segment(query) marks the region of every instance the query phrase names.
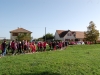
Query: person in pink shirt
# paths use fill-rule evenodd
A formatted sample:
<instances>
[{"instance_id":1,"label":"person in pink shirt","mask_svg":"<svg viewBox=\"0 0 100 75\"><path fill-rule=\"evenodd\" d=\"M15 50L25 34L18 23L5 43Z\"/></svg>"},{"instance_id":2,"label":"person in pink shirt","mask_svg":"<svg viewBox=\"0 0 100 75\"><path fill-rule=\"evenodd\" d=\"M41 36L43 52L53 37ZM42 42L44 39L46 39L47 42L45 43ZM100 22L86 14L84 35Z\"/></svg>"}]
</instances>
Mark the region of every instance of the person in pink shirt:
<instances>
[{"instance_id":1,"label":"person in pink shirt","mask_svg":"<svg viewBox=\"0 0 100 75\"><path fill-rule=\"evenodd\" d=\"M40 42L40 51L44 50L41 48L43 48L43 44L44 43Z\"/></svg>"},{"instance_id":2,"label":"person in pink shirt","mask_svg":"<svg viewBox=\"0 0 100 75\"><path fill-rule=\"evenodd\" d=\"M30 42L30 47L32 54L34 51L33 44L31 43Z\"/></svg>"},{"instance_id":3,"label":"person in pink shirt","mask_svg":"<svg viewBox=\"0 0 100 75\"><path fill-rule=\"evenodd\" d=\"M59 47L61 50L62 46L62 42L59 42Z\"/></svg>"},{"instance_id":4,"label":"person in pink shirt","mask_svg":"<svg viewBox=\"0 0 100 75\"><path fill-rule=\"evenodd\" d=\"M38 51L40 51L40 42L38 42L37 47L38 47Z\"/></svg>"},{"instance_id":5,"label":"person in pink shirt","mask_svg":"<svg viewBox=\"0 0 100 75\"><path fill-rule=\"evenodd\" d=\"M14 55L15 53L15 49L16 49L15 45L15 41L13 40L11 43L12 54Z\"/></svg>"},{"instance_id":6,"label":"person in pink shirt","mask_svg":"<svg viewBox=\"0 0 100 75\"><path fill-rule=\"evenodd\" d=\"M36 45L34 43L34 52L36 52Z\"/></svg>"},{"instance_id":7,"label":"person in pink shirt","mask_svg":"<svg viewBox=\"0 0 100 75\"><path fill-rule=\"evenodd\" d=\"M46 51L46 44L47 44L44 40L43 45L44 51Z\"/></svg>"}]
</instances>

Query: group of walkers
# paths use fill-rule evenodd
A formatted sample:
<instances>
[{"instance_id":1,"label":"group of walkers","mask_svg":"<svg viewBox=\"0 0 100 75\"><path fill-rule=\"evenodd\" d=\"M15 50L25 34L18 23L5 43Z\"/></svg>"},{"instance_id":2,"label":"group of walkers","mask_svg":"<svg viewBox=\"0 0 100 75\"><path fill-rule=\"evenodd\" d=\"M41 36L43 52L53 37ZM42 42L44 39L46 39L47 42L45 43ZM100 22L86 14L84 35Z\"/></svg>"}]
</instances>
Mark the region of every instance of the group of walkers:
<instances>
[{"instance_id":1,"label":"group of walkers","mask_svg":"<svg viewBox=\"0 0 100 75\"><path fill-rule=\"evenodd\" d=\"M38 52L42 52L47 50L47 48L48 46L50 50L54 50L61 49L67 46L68 44L68 42L60 42L62 41L58 42L59 41L55 42L56 41L51 42L47 42L43 41L44 42L38 42L37 45L34 41L30 42L26 40L20 41L13 40L8 43L7 44L5 39L1 44L0 49L1 50L2 50L1 56L5 56L7 54L11 53L13 55L19 54L20 52L20 54L31 53Z\"/></svg>"}]
</instances>

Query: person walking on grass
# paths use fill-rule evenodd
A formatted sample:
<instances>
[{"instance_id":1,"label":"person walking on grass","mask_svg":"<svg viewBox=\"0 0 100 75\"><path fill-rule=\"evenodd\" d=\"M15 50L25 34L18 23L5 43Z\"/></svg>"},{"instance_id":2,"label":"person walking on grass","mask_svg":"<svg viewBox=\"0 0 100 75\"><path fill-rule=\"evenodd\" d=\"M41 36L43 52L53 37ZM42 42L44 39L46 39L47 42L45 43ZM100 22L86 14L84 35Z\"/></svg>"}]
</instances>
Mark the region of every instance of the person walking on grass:
<instances>
[{"instance_id":1,"label":"person walking on grass","mask_svg":"<svg viewBox=\"0 0 100 75\"><path fill-rule=\"evenodd\" d=\"M59 43L59 47L62 51L62 41L60 41Z\"/></svg>"},{"instance_id":2,"label":"person walking on grass","mask_svg":"<svg viewBox=\"0 0 100 75\"><path fill-rule=\"evenodd\" d=\"M53 45L53 50L56 50L56 42L54 40Z\"/></svg>"},{"instance_id":3,"label":"person walking on grass","mask_svg":"<svg viewBox=\"0 0 100 75\"><path fill-rule=\"evenodd\" d=\"M52 42L50 40L49 45L50 51L52 48Z\"/></svg>"},{"instance_id":4,"label":"person walking on grass","mask_svg":"<svg viewBox=\"0 0 100 75\"><path fill-rule=\"evenodd\" d=\"M38 42L37 47L38 47L38 51L40 51L40 42Z\"/></svg>"},{"instance_id":5,"label":"person walking on grass","mask_svg":"<svg viewBox=\"0 0 100 75\"><path fill-rule=\"evenodd\" d=\"M17 53L15 52L16 48L15 41L13 40L11 44L12 54L15 55Z\"/></svg>"},{"instance_id":6,"label":"person walking on grass","mask_svg":"<svg viewBox=\"0 0 100 75\"><path fill-rule=\"evenodd\" d=\"M36 44L34 42L34 50L36 53Z\"/></svg>"},{"instance_id":7,"label":"person walking on grass","mask_svg":"<svg viewBox=\"0 0 100 75\"><path fill-rule=\"evenodd\" d=\"M33 52L36 52L36 46L34 42L33 45Z\"/></svg>"},{"instance_id":8,"label":"person walking on grass","mask_svg":"<svg viewBox=\"0 0 100 75\"><path fill-rule=\"evenodd\" d=\"M46 51L46 42L44 40L43 45L44 51Z\"/></svg>"},{"instance_id":9,"label":"person walking on grass","mask_svg":"<svg viewBox=\"0 0 100 75\"><path fill-rule=\"evenodd\" d=\"M18 44L18 52L16 53L22 53L22 47L21 40Z\"/></svg>"},{"instance_id":10,"label":"person walking on grass","mask_svg":"<svg viewBox=\"0 0 100 75\"><path fill-rule=\"evenodd\" d=\"M24 53L24 41L25 43L24 39L22 42L21 40L22 49L22 53Z\"/></svg>"},{"instance_id":11,"label":"person walking on grass","mask_svg":"<svg viewBox=\"0 0 100 75\"><path fill-rule=\"evenodd\" d=\"M35 52L35 48L33 43L30 44L31 52L34 53Z\"/></svg>"},{"instance_id":12,"label":"person walking on grass","mask_svg":"<svg viewBox=\"0 0 100 75\"><path fill-rule=\"evenodd\" d=\"M40 42L40 50L42 53L43 49L43 44L44 43Z\"/></svg>"},{"instance_id":13,"label":"person walking on grass","mask_svg":"<svg viewBox=\"0 0 100 75\"><path fill-rule=\"evenodd\" d=\"M8 44L7 51L7 55L11 49L11 42L12 42L11 40Z\"/></svg>"},{"instance_id":14,"label":"person walking on grass","mask_svg":"<svg viewBox=\"0 0 100 75\"><path fill-rule=\"evenodd\" d=\"M27 49L27 39L24 43L24 55L26 53Z\"/></svg>"},{"instance_id":15,"label":"person walking on grass","mask_svg":"<svg viewBox=\"0 0 100 75\"><path fill-rule=\"evenodd\" d=\"M6 54L6 47L7 45L5 39L1 45L2 52L1 56L5 56Z\"/></svg>"},{"instance_id":16,"label":"person walking on grass","mask_svg":"<svg viewBox=\"0 0 100 75\"><path fill-rule=\"evenodd\" d=\"M30 42L28 40L27 45L27 51L29 54L30 50Z\"/></svg>"},{"instance_id":17,"label":"person walking on grass","mask_svg":"<svg viewBox=\"0 0 100 75\"><path fill-rule=\"evenodd\" d=\"M32 42L33 49L33 53L36 52L35 43L36 42Z\"/></svg>"}]
</instances>

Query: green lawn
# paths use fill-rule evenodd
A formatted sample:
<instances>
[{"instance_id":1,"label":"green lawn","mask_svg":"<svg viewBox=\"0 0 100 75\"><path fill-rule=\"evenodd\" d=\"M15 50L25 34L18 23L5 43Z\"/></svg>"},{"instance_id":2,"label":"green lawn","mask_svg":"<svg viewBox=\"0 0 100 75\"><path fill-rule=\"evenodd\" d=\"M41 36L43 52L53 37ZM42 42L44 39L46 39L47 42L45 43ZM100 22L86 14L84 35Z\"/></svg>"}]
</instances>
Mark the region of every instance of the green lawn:
<instances>
[{"instance_id":1,"label":"green lawn","mask_svg":"<svg viewBox=\"0 0 100 75\"><path fill-rule=\"evenodd\" d=\"M98 45L85 45L71 46L66 49L67 50L50 51L37 53L31 54L27 54L12 56L7 56L0 58L0 75L100 75L100 44L96 44Z\"/></svg>"}]
</instances>

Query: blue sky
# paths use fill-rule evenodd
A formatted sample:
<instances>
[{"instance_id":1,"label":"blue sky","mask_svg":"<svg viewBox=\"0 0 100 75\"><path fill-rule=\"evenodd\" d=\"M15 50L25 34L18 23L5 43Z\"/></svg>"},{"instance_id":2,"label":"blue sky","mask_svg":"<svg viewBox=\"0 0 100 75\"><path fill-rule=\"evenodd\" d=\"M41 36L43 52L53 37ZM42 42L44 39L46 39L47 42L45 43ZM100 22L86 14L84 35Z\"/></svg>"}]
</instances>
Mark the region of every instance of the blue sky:
<instances>
[{"instance_id":1,"label":"blue sky","mask_svg":"<svg viewBox=\"0 0 100 75\"><path fill-rule=\"evenodd\" d=\"M82 31L86 31L90 21L93 21L96 25L98 30L100 30L100 0L0 0L0 37L5 37L9 39L10 38L10 34L9 31L13 30L19 27L20 27L24 28L33 32L32 34L33 38L38 38L44 35L45 33L45 26L46 28L46 32L52 33L55 34L55 31L58 30L71 30Z\"/></svg>"}]
</instances>

